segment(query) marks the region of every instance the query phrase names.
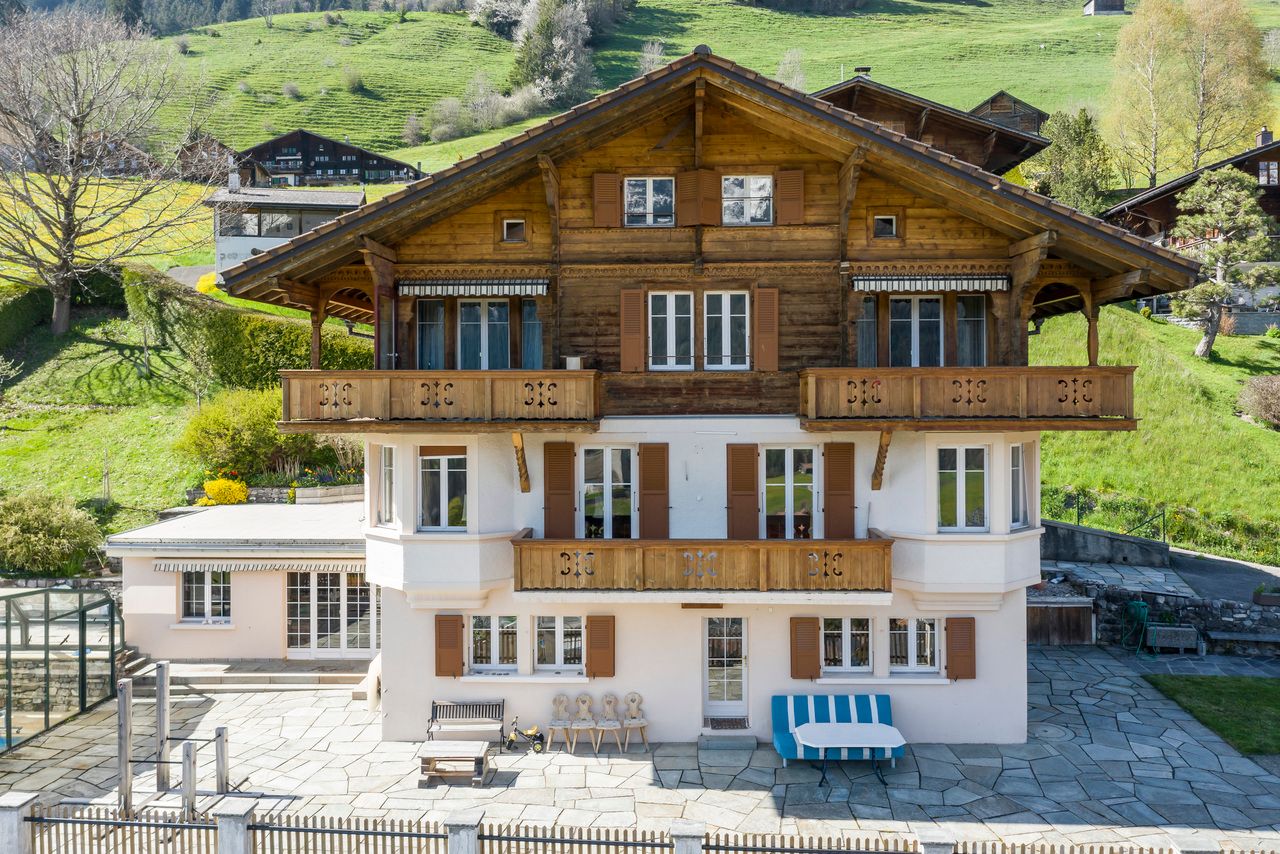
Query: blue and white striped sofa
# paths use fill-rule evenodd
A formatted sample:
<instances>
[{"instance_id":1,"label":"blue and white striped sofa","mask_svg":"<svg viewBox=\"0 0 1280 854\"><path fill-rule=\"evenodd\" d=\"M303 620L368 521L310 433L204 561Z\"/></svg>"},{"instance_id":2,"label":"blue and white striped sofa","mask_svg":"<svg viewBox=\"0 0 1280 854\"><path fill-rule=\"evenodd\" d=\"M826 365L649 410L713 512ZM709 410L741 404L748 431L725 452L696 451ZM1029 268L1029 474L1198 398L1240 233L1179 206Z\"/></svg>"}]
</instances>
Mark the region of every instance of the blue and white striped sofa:
<instances>
[{"instance_id":1,"label":"blue and white striped sofa","mask_svg":"<svg viewBox=\"0 0 1280 854\"><path fill-rule=\"evenodd\" d=\"M881 723L892 725L891 700L888 694L868 694L842 695L774 695L771 700L773 743L784 764L791 759L818 760L822 758L818 749L799 745L794 734L796 727L806 723ZM892 749L851 747L827 750L829 760L856 760L895 759L905 755L905 746Z\"/></svg>"}]
</instances>

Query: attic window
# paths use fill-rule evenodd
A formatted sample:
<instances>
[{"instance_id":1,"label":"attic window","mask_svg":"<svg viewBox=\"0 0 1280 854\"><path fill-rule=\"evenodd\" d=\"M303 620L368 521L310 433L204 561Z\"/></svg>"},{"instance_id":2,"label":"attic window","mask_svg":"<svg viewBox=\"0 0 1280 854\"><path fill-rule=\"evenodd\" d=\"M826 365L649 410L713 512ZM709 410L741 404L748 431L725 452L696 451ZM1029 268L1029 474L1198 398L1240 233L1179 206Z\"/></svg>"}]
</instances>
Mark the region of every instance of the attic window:
<instances>
[{"instance_id":1,"label":"attic window","mask_svg":"<svg viewBox=\"0 0 1280 854\"><path fill-rule=\"evenodd\" d=\"M502 241L505 243L522 243L526 241L526 224L524 219L504 219L502 226Z\"/></svg>"},{"instance_id":2,"label":"attic window","mask_svg":"<svg viewBox=\"0 0 1280 854\"><path fill-rule=\"evenodd\" d=\"M896 215L877 215L873 217L873 228L872 237L878 239L893 239L898 237L898 220Z\"/></svg>"}]
</instances>

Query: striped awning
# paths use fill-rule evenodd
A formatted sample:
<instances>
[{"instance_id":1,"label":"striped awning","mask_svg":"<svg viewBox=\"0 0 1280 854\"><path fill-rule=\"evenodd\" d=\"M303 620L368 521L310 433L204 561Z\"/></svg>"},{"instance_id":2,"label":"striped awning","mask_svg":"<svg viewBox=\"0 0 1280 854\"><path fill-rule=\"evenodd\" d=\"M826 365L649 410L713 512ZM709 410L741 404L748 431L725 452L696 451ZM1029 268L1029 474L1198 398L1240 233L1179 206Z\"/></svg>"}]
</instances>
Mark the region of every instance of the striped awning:
<instances>
[{"instance_id":1,"label":"striped awning","mask_svg":"<svg viewBox=\"0 0 1280 854\"><path fill-rule=\"evenodd\" d=\"M501 279L454 279L402 280L397 283L399 294L409 296L456 296L469 297L542 296L546 295L550 279L543 278L531 279Z\"/></svg>"},{"instance_id":2,"label":"striped awning","mask_svg":"<svg viewBox=\"0 0 1280 854\"><path fill-rule=\"evenodd\" d=\"M361 559L345 560L234 559L212 559L208 560L156 560L153 565L154 571L175 573L186 572L209 572L282 571L305 572L364 572L366 562Z\"/></svg>"},{"instance_id":3,"label":"striped awning","mask_svg":"<svg viewBox=\"0 0 1280 854\"><path fill-rule=\"evenodd\" d=\"M854 291L871 292L959 292L1008 291L1010 284L1010 277L1006 275L950 276L945 275L931 276L860 276L856 275L851 277L851 286Z\"/></svg>"}]
</instances>

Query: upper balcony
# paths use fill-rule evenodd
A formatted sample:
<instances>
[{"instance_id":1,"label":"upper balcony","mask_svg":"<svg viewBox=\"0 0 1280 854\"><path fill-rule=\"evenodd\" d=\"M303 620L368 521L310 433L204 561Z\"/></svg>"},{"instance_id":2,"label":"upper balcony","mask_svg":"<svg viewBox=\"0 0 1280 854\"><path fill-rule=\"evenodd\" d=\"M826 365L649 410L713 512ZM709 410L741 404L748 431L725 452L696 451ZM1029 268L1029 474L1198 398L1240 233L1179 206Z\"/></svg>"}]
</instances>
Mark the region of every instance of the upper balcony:
<instances>
[{"instance_id":1,"label":"upper balcony","mask_svg":"<svg viewBox=\"0 0 1280 854\"><path fill-rule=\"evenodd\" d=\"M598 424L598 373L591 370L429 371L395 370L340 371L296 370L282 372L284 405L281 429L288 432L450 431L594 431Z\"/></svg>"},{"instance_id":2,"label":"upper balcony","mask_svg":"<svg viewBox=\"0 0 1280 854\"><path fill-rule=\"evenodd\" d=\"M681 540L534 539L526 527L513 538L515 591L525 592L543 591L593 593L671 594L675 598L755 592L775 596L780 593L891 593L892 540L877 536L866 539L814 540Z\"/></svg>"},{"instance_id":3,"label":"upper balcony","mask_svg":"<svg viewBox=\"0 0 1280 854\"><path fill-rule=\"evenodd\" d=\"M1104 366L1058 367L1001 367L891 368L816 368L799 372L803 427L817 432L861 429L950 430L1135 430L1133 383L1134 367Z\"/></svg>"}]
</instances>

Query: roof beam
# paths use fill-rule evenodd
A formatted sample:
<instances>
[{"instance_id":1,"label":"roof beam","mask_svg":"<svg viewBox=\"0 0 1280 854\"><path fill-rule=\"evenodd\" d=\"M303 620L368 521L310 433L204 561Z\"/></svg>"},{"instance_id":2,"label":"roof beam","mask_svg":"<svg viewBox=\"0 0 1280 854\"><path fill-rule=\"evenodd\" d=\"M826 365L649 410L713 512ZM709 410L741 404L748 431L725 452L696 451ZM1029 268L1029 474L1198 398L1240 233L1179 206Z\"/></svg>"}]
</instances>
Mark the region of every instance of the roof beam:
<instances>
[{"instance_id":1,"label":"roof beam","mask_svg":"<svg viewBox=\"0 0 1280 854\"><path fill-rule=\"evenodd\" d=\"M700 77L695 81L694 104L694 168L701 168L703 149L703 129L704 125L703 114L706 97L706 78Z\"/></svg>"},{"instance_id":2,"label":"roof beam","mask_svg":"<svg viewBox=\"0 0 1280 854\"><path fill-rule=\"evenodd\" d=\"M374 255L392 263L397 263L398 259L396 251L390 247L383 244L366 235L362 235L360 244L362 252Z\"/></svg>"},{"instance_id":3,"label":"roof beam","mask_svg":"<svg viewBox=\"0 0 1280 854\"><path fill-rule=\"evenodd\" d=\"M1140 268L1099 280L1095 280L1092 286L1092 298L1095 305L1123 300L1132 296L1134 288L1146 285L1150 278L1150 268Z\"/></svg>"},{"instance_id":4,"label":"roof beam","mask_svg":"<svg viewBox=\"0 0 1280 854\"><path fill-rule=\"evenodd\" d=\"M552 265L558 265L560 260L560 178L558 170L552 158L547 153L540 153L537 158L540 167L550 222L552 249Z\"/></svg>"},{"instance_id":5,"label":"roof beam","mask_svg":"<svg viewBox=\"0 0 1280 854\"><path fill-rule=\"evenodd\" d=\"M866 146L858 146L849 156L841 167L838 180L839 192L839 215L838 236L839 250L841 262L847 260L847 248L851 206L855 198L862 167L866 156Z\"/></svg>"},{"instance_id":6,"label":"roof beam","mask_svg":"<svg viewBox=\"0 0 1280 854\"><path fill-rule=\"evenodd\" d=\"M926 124L932 112L931 108L925 107L921 112L918 120L913 138L919 141L923 136Z\"/></svg>"},{"instance_id":7,"label":"roof beam","mask_svg":"<svg viewBox=\"0 0 1280 854\"><path fill-rule=\"evenodd\" d=\"M1008 251L1009 257L1013 258L1033 252L1040 252L1040 260L1043 261L1045 251L1057 243L1057 231L1048 230L1043 232L1010 244Z\"/></svg>"}]
</instances>

